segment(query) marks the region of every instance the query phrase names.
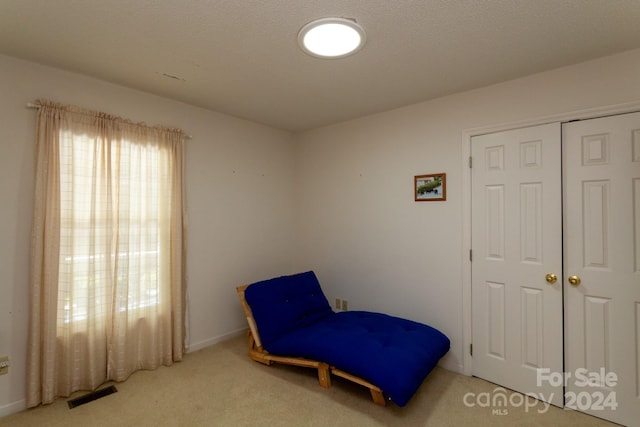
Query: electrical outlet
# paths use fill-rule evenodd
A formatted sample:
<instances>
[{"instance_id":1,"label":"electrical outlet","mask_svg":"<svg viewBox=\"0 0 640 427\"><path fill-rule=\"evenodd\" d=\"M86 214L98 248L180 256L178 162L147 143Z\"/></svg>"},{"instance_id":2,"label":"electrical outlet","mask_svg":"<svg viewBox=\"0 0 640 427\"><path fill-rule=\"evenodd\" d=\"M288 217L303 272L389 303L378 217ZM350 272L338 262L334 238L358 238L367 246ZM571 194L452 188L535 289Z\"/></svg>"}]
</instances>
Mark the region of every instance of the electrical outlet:
<instances>
[{"instance_id":1,"label":"electrical outlet","mask_svg":"<svg viewBox=\"0 0 640 427\"><path fill-rule=\"evenodd\" d=\"M343 311L347 311L348 309L348 301L346 300L342 300L342 309Z\"/></svg>"},{"instance_id":2,"label":"electrical outlet","mask_svg":"<svg viewBox=\"0 0 640 427\"><path fill-rule=\"evenodd\" d=\"M9 360L8 356L3 356L5 357L0 357L0 375L3 375L8 374L9 364Z\"/></svg>"},{"instance_id":3,"label":"electrical outlet","mask_svg":"<svg viewBox=\"0 0 640 427\"><path fill-rule=\"evenodd\" d=\"M335 301L335 308L339 310L340 308L341 310L341 300L338 298L336 298Z\"/></svg>"}]
</instances>

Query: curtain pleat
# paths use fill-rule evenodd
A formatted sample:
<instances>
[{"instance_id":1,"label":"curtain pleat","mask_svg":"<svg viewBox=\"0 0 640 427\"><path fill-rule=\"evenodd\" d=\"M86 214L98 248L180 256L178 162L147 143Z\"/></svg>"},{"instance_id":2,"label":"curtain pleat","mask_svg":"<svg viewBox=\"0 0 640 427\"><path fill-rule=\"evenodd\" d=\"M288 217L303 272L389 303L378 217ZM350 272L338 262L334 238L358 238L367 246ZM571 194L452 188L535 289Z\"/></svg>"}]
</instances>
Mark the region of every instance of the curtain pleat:
<instances>
[{"instance_id":1,"label":"curtain pleat","mask_svg":"<svg viewBox=\"0 0 640 427\"><path fill-rule=\"evenodd\" d=\"M36 133L36 181L31 249L30 302L27 385L27 403L29 407L52 402L57 396L68 396L76 390L92 390L108 380L122 381L138 369L152 369L181 360L184 351L185 329L185 211L183 173L184 134L179 130L138 124L112 116L42 100L38 114Z\"/></svg>"}]
</instances>

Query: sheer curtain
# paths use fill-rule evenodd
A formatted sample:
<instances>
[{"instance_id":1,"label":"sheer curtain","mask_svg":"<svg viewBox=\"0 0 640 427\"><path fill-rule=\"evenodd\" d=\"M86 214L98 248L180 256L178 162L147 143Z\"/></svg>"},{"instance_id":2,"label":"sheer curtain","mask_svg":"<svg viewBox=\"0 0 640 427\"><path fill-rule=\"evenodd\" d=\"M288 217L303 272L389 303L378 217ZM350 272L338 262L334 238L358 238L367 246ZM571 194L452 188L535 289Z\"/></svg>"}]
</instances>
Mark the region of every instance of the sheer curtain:
<instances>
[{"instance_id":1,"label":"sheer curtain","mask_svg":"<svg viewBox=\"0 0 640 427\"><path fill-rule=\"evenodd\" d=\"M184 349L185 325L185 248L183 170L184 135L180 130L146 126L108 115L39 100L36 135L36 187L31 247L30 310L27 385L27 403L29 407L52 402L57 396L67 396L78 390L91 390L108 380L122 381L138 369L152 369L181 360Z\"/></svg>"}]
</instances>

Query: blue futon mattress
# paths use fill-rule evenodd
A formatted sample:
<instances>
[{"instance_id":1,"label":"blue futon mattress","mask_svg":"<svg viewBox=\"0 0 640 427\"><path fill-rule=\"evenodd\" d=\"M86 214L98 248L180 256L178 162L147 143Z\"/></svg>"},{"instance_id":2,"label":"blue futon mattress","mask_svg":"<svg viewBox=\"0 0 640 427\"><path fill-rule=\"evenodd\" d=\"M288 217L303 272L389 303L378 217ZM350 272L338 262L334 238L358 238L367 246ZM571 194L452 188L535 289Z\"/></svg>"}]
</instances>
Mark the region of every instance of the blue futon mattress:
<instances>
[{"instance_id":1,"label":"blue futon mattress","mask_svg":"<svg viewBox=\"0 0 640 427\"><path fill-rule=\"evenodd\" d=\"M360 311L332 312L313 271L291 276L285 276L249 285L244 294L255 318L262 340L263 347L272 354L291 357L301 357L321 361L375 384L398 406L405 406L417 390L427 375L450 349L450 341L443 333L429 326L409 320L378 313Z\"/></svg>"}]
</instances>

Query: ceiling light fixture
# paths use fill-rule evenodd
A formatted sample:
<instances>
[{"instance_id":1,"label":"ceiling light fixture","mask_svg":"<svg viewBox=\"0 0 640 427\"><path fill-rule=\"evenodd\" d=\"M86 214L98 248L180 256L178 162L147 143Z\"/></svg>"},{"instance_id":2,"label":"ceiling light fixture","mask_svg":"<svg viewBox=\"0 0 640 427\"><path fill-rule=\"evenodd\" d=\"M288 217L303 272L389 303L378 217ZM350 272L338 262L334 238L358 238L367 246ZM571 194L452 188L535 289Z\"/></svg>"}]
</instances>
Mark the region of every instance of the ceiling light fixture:
<instances>
[{"instance_id":1,"label":"ceiling light fixture","mask_svg":"<svg viewBox=\"0 0 640 427\"><path fill-rule=\"evenodd\" d=\"M342 58L354 54L362 48L366 40L366 35L363 28L354 21L356 20L341 18L323 18L311 22L302 27L298 34L298 42L301 48L307 53L313 56L321 58Z\"/></svg>"}]
</instances>

